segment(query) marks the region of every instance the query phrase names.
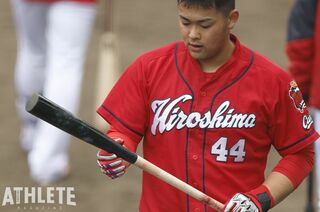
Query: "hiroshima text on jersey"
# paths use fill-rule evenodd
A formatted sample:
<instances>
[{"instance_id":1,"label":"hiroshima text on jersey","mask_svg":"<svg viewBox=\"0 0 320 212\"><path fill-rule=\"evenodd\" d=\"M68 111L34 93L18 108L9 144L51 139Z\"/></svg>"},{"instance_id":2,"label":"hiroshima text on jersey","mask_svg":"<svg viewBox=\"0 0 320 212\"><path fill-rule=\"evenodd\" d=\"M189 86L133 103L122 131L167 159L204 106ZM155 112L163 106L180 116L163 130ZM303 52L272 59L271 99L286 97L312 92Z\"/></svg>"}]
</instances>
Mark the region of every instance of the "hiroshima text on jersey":
<instances>
[{"instance_id":1,"label":"hiroshima text on jersey","mask_svg":"<svg viewBox=\"0 0 320 212\"><path fill-rule=\"evenodd\" d=\"M256 115L254 114L237 113L234 108L230 108L230 101L224 101L217 109L214 114L210 111L208 111L203 114L196 112L191 112L190 114L186 114L177 104L182 103L192 99L192 95L184 95L174 99L169 98L162 100L156 100L151 103L151 108L155 115L153 121L151 129L152 134L155 135L158 127L160 133L163 133L165 131L169 131L175 127L177 129L181 129L185 127L190 128L194 128L196 127L203 128L251 128L255 127Z\"/></svg>"}]
</instances>

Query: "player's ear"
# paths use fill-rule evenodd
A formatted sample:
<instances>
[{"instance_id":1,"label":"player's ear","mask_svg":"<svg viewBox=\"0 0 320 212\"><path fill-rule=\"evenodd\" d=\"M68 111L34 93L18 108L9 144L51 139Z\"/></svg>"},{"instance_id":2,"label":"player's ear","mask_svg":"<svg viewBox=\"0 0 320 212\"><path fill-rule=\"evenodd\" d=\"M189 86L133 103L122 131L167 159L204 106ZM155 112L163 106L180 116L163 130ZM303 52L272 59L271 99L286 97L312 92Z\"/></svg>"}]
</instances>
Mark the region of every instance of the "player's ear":
<instances>
[{"instance_id":1,"label":"player's ear","mask_svg":"<svg viewBox=\"0 0 320 212\"><path fill-rule=\"evenodd\" d=\"M237 9L233 9L229 14L228 19L228 29L231 30L233 29L239 18L239 11Z\"/></svg>"}]
</instances>

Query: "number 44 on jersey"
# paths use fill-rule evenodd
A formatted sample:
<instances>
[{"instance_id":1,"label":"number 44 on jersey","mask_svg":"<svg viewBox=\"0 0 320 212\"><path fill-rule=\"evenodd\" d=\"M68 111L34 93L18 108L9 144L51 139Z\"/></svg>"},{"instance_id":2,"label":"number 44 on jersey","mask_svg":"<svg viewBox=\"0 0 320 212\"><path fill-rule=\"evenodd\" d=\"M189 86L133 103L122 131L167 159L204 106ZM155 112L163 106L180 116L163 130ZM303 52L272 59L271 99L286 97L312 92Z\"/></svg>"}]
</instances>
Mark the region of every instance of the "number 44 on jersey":
<instances>
[{"instance_id":1,"label":"number 44 on jersey","mask_svg":"<svg viewBox=\"0 0 320 212\"><path fill-rule=\"evenodd\" d=\"M227 147L228 139L225 137L221 137L218 141L213 144L211 148L211 153L212 155L216 155L216 161L223 162L227 162L228 157L233 157L234 162L243 162L245 158L246 153L245 150L245 139L241 139L236 143L229 149L227 149Z\"/></svg>"}]
</instances>

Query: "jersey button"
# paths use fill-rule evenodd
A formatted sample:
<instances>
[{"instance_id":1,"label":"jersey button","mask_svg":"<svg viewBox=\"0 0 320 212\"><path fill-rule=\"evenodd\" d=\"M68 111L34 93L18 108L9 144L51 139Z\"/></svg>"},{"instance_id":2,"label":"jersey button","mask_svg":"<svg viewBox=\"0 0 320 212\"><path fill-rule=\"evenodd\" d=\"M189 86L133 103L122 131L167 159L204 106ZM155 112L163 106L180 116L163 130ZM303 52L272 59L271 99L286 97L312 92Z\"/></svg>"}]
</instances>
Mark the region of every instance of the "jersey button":
<instances>
[{"instance_id":1,"label":"jersey button","mask_svg":"<svg viewBox=\"0 0 320 212\"><path fill-rule=\"evenodd\" d=\"M199 208L195 208L195 212L200 212L202 210Z\"/></svg>"},{"instance_id":2,"label":"jersey button","mask_svg":"<svg viewBox=\"0 0 320 212\"><path fill-rule=\"evenodd\" d=\"M204 97L207 96L207 92L206 91L202 91L201 90L200 95Z\"/></svg>"},{"instance_id":3,"label":"jersey button","mask_svg":"<svg viewBox=\"0 0 320 212\"><path fill-rule=\"evenodd\" d=\"M195 154L192 156L193 160L197 160L198 159L198 155L196 154Z\"/></svg>"}]
</instances>

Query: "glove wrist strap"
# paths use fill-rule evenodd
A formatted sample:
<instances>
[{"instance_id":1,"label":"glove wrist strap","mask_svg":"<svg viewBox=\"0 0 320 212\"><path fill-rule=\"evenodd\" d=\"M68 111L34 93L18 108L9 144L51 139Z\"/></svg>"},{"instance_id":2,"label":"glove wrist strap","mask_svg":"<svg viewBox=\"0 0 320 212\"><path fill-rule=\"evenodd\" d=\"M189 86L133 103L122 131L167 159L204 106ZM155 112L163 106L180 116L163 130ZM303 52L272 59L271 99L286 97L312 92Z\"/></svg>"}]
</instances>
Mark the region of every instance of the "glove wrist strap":
<instances>
[{"instance_id":1,"label":"glove wrist strap","mask_svg":"<svg viewBox=\"0 0 320 212\"><path fill-rule=\"evenodd\" d=\"M262 212L266 212L267 211L275 205L275 201L272 195L269 190L265 185L262 185L255 189L254 189L247 193L247 195L251 196L257 200L260 204L262 209Z\"/></svg>"}]
</instances>

